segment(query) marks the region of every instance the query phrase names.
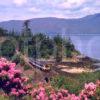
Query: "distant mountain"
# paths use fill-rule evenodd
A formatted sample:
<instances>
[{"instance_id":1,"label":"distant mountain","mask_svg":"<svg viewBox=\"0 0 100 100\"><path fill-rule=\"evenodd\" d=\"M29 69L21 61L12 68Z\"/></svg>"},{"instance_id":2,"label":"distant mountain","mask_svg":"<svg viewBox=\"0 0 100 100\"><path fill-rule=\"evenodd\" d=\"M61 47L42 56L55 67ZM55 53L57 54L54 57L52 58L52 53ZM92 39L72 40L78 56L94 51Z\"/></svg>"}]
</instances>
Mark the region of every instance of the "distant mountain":
<instances>
[{"instance_id":1,"label":"distant mountain","mask_svg":"<svg viewBox=\"0 0 100 100\"><path fill-rule=\"evenodd\" d=\"M76 19L68 19L56 18L52 17L44 18L38 18L30 19L30 28L31 28L33 33L38 33L38 32L50 34L54 34L53 35L57 33L59 33L63 34L61 33L70 34L68 33L73 34L81 34L79 33L84 34L100 34L100 14L98 13L99 14L90 15L82 18ZM10 21L0 22L0 27L4 28L8 30L9 30L9 31L14 29L16 31L20 32L22 30L23 24L24 21L22 20L12 20Z\"/></svg>"}]
</instances>

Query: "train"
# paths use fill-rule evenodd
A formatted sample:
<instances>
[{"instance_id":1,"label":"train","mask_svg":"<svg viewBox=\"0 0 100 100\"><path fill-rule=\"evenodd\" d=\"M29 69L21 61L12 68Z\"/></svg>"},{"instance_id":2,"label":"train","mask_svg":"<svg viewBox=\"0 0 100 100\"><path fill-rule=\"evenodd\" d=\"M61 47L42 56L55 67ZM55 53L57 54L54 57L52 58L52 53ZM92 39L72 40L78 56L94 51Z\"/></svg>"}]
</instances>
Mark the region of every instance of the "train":
<instances>
[{"instance_id":1,"label":"train","mask_svg":"<svg viewBox=\"0 0 100 100\"><path fill-rule=\"evenodd\" d=\"M34 67L41 70L42 71L50 71L52 64L42 63L41 63L38 61L31 59L29 59L29 63Z\"/></svg>"}]
</instances>

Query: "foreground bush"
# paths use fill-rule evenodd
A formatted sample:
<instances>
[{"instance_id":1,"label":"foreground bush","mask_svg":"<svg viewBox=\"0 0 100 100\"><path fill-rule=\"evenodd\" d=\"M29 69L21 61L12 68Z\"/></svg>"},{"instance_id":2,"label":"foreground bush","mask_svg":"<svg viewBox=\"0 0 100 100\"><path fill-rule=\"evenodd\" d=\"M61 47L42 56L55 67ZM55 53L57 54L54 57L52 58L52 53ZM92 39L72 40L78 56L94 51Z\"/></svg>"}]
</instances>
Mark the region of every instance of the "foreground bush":
<instances>
[{"instance_id":1,"label":"foreground bush","mask_svg":"<svg viewBox=\"0 0 100 100\"><path fill-rule=\"evenodd\" d=\"M16 64L6 60L7 59L1 58L0 61L0 87L4 92L4 93L2 96L0 93L1 97L0 98L1 98L5 100L9 100L7 99L8 98L10 98L10 100L100 100L100 80L99 80L95 83L91 82L89 83L85 83L84 88L81 90L80 91L77 95L72 93L69 93L71 92L65 89L62 89L58 88L60 89L55 90L51 85L51 84L48 83L48 84L39 83L35 85L35 87L30 84L27 83L27 79L26 77L22 77L21 72L20 70L16 70L15 68ZM60 82L59 87L61 87L60 86L63 81L63 78ZM4 98L5 97L6 97L6 99Z\"/></svg>"},{"instance_id":2,"label":"foreground bush","mask_svg":"<svg viewBox=\"0 0 100 100\"><path fill-rule=\"evenodd\" d=\"M13 95L18 97L22 97L22 96L27 94L27 89L25 83L27 82L27 78L23 77L21 77L21 71L20 70L16 70L15 68L16 64L14 63L12 63L3 58L1 59L0 60L0 88L8 95L14 96Z\"/></svg>"},{"instance_id":3,"label":"foreground bush","mask_svg":"<svg viewBox=\"0 0 100 100\"><path fill-rule=\"evenodd\" d=\"M44 84L39 84L38 88L33 88L32 92L31 93L33 100L100 100L100 94L99 96L100 93L96 91L99 89L100 91L100 81L96 81L98 82L95 84L91 82L92 83L85 84L84 89L83 87L83 91L82 89L78 95L77 95L69 93L69 91L64 89L54 90L52 87L48 86L50 87L47 86L42 85Z\"/></svg>"}]
</instances>

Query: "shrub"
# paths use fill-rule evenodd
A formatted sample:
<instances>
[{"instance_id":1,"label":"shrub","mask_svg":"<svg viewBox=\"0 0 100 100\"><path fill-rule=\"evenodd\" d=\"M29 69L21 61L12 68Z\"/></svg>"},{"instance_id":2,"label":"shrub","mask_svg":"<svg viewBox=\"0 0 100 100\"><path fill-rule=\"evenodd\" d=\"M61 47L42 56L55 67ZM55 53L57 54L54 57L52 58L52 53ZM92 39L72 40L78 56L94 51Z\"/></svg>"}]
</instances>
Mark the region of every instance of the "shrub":
<instances>
[{"instance_id":1,"label":"shrub","mask_svg":"<svg viewBox=\"0 0 100 100\"><path fill-rule=\"evenodd\" d=\"M1 52L2 56L7 57L8 57L8 58L13 56L15 52L15 46L12 41L8 40L7 40L3 42L1 46Z\"/></svg>"},{"instance_id":2,"label":"shrub","mask_svg":"<svg viewBox=\"0 0 100 100\"><path fill-rule=\"evenodd\" d=\"M96 96L96 94L97 86L99 89L100 87L99 85L99 88L98 85L99 84L95 84L91 82L86 84L85 84L83 89L82 89L78 95L72 94L67 90L63 89L56 90L56 91L51 87L50 86L48 90L46 89L44 85L40 83L38 87L37 88L33 88L32 92L31 93L33 100L97 100L98 97L98 100L100 99L100 96ZM100 84L100 81L99 82Z\"/></svg>"},{"instance_id":3,"label":"shrub","mask_svg":"<svg viewBox=\"0 0 100 100\"><path fill-rule=\"evenodd\" d=\"M20 58L20 65L23 66L25 65L25 62L23 58Z\"/></svg>"},{"instance_id":4,"label":"shrub","mask_svg":"<svg viewBox=\"0 0 100 100\"><path fill-rule=\"evenodd\" d=\"M20 63L20 55L17 54L12 57L12 62L15 62L16 64Z\"/></svg>"},{"instance_id":5,"label":"shrub","mask_svg":"<svg viewBox=\"0 0 100 100\"><path fill-rule=\"evenodd\" d=\"M15 68L16 64L14 63L12 63L3 58L1 58L0 61L0 88L7 94L11 96L14 96L21 97L27 94L27 89L25 85L26 81L27 83L27 78L25 77L21 77L21 71L20 70L16 70Z\"/></svg>"},{"instance_id":6,"label":"shrub","mask_svg":"<svg viewBox=\"0 0 100 100\"><path fill-rule=\"evenodd\" d=\"M28 65L24 65L24 70L28 70L32 68Z\"/></svg>"}]
</instances>

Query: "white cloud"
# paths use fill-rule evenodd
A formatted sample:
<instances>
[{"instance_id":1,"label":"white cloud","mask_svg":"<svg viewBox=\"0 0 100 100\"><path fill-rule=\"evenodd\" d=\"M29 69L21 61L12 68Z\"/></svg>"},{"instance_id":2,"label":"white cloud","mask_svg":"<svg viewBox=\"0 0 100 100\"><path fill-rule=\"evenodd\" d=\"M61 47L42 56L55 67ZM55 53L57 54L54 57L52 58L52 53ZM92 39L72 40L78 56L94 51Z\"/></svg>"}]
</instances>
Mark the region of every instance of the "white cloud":
<instances>
[{"instance_id":1,"label":"white cloud","mask_svg":"<svg viewBox=\"0 0 100 100\"><path fill-rule=\"evenodd\" d=\"M13 3L19 6L20 6L27 3L29 1L27 0L14 0Z\"/></svg>"},{"instance_id":2,"label":"white cloud","mask_svg":"<svg viewBox=\"0 0 100 100\"><path fill-rule=\"evenodd\" d=\"M13 4L12 3L12 1L10 0L0 0L0 5L5 5L5 6Z\"/></svg>"},{"instance_id":3,"label":"white cloud","mask_svg":"<svg viewBox=\"0 0 100 100\"><path fill-rule=\"evenodd\" d=\"M100 0L95 0L94 5L96 6L100 6Z\"/></svg>"},{"instance_id":4,"label":"white cloud","mask_svg":"<svg viewBox=\"0 0 100 100\"><path fill-rule=\"evenodd\" d=\"M17 19L22 19L44 17L51 17L68 18L78 18L83 17L87 15L96 13L100 13L100 0L0 0L0 20ZM3 13L6 12L6 15ZM16 4L16 8L15 6Z\"/></svg>"},{"instance_id":5,"label":"white cloud","mask_svg":"<svg viewBox=\"0 0 100 100\"><path fill-rule=\"evenodd\" d=\"M69 9L78 7L82 5L88 1L89 0L65 0L65 1L59 4L58 7L62 9Z\"/></svg>"},{"instance_id":6,"label":"white cloud","mask_svg":"<svg viewBox=\"0 0 100 100\"><path fill-rule=\"evenodd\" d=\"M81 8L80 13L83 13L84 15L88 15L100 12L100 9L95 7L86 7L82 9Z\"/></svg>"},{"instance_id":7,"label":"white cloud","mask_svg":"<svg viewBox=\"0 0 100 100\"><path fill-rule=\"evenodd\" d=\"M0 0L0 5L6 5L4 6L15 4L19 6L23 5L24 4L28 3L28 0Z\"/></svg>"},{"instance_id":8,"label":"white cloud","mask_svg":"<svg viewBox=\"0 0 100 100\"><path fill-rule=\"evenodd\" d=\"M29 11L32 12L37 13L41 11L41 9L34 7L29 8Z\"/></svg>"}]
</instances>

